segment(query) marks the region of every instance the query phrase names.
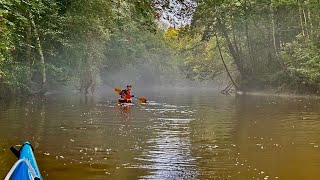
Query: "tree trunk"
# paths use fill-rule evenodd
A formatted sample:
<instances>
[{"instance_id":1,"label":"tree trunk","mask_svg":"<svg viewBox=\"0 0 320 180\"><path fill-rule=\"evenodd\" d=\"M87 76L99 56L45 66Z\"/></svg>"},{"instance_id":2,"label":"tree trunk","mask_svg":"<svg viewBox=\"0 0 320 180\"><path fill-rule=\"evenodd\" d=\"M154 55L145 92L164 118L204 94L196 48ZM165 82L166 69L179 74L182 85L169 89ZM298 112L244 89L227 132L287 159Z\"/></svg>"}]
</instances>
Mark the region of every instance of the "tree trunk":
<instances>
[{"instance_id":1,"label":"tree trunk","mask_svg":"<svg viewBox=\"0 0 320 180\"><path fill-rule=\"evenodd\" d=\"M313 33L313 25L311 15L310 8L308 8L308 18L310 30L310 35L314 34Z\"/></svg>"},{"instance_id":2,"label":"tree trunk","mask_svg":"<svg viewBox=\"0 0 320 180\"><path fill-rule=\"evenodd\" d=\"M308 27L307 18L304 8L302 8L302 10L304 21L304 25L306 34L309 39L309 32Z\"/></svg>"},{"instance_id":3,"label":"tree trunk","mask_svg":"<svg viewBox=\"0 0 320 180\"><path fill-rule=\"evenodd\" d=\"M313 34L313 25L311 16L311 12L310 7L311 9L310 5L311 7L310 2L310 0L306 0L305 3L307 4L306 9L307 13L305 15L305 19L306 25L308 28L308 30L309 36Z\"/></svg>"},{"instance_id":4,"label":"tree trunk","mask_svg":"<svg viewBox=\"0 0 320 180\"><path fill-rule=\"evenodd\" d=\"M239 54L240 54L239 49L237 43L236 35L234 25L234 20L232 15L232 21L231 19L232 23L232 31L233 41L235 48L236 52Z\"/></svg>"},{"instance_id":5,"label":"tree trunk","mask_svg":"<svg viewBox=\"0 0 320 180\"><path fill-rule=\"evenodd\" d=\"M42 48L40 39L37 28L32 15L30 11L29 15L30 21L31 19L31 24L33 28L33 30L36 40L36 45L40 58L40 65L41 77L42 77L40 93L43 94L46 92L46 73L45 62Z\"/></svg>"},{"instance_id":6,"label":"tree trunk","mask_svg":"<svg viewBox=\"0 0 320 180\"><path fill-rule=\"evenodd\" d=\"M276 41L276 30L275 17L273 5L271 4L270 8L271 12L271 17L272 31L273 47L276 55L277 54L278 54L277 46Z\"/></svg>"},{"instance_id":7,"label":"tree trunk","mask_svg":"<svg viewBox=\"0 0 320 180\"><path fill-rule=\"evenodd\" d=\"M305 30L303 20L303 16L302 9L301 5L300 0L297 0L298 4L298 9L300 20L300 25L302 34L305 38Z\"/></svg>"},{"instance_id":8,"label":"tree trunk","mask_svg":"<svg viewBox=\"0 0 320 180\"><path fill-rule=\"evenodd\" d=\"M31 41L32 31L31 26L28 26L27 29L26 41L27 41L26 53L26 57L29 64L28 81L28 86L31 87L32 71L32 63L33 65L32 56L32 39ZM30 18L29 21L31 22Z\"/></svg>"},{"instance_id":9,"label":"tree trunk","mask_svg":"<svg viewBox=\"0 0 320 180\"><path fill-rule=\"evenodd\" d=\"M251 62L254 63L253 52L250 40L249 31L248 17L247 6L247 1L245 0L244 10L245 14L245 32L246 40L248 51L249 57Z\"/></svg>"},{"instance_id":10,"label":"tree trunk","mask_svg":"<svg viewBox=\"0 0 320 180\"><path fill-rule=\"evenodd\" d=\"M241 82L245 77L246 77L242 62L240 55L236 51L233 44L232 43L228 35L227 30L224 24L222 23L220 18L217 18L218 27L222 34L222 35L225 39L227 43L228 48L230 52L239 71L240 75ZM242 84L239 88L241 89L239 90L243 90L242 87L243 89Z\"/></svg>"},{"instance_id":11,"label":"tree trunk","mask_svg":"<svg viewBox=\"0 0 320 180\"><path fill-rule=\"evenodd\" d=\"M217 33L215 36L216 36L216 41L219 52L222 62L229 77L233 85L236 89L239 89L235 83L227 67L223 57L222 54L220 46L218 39Z\"/></svg>"}]
</instances>

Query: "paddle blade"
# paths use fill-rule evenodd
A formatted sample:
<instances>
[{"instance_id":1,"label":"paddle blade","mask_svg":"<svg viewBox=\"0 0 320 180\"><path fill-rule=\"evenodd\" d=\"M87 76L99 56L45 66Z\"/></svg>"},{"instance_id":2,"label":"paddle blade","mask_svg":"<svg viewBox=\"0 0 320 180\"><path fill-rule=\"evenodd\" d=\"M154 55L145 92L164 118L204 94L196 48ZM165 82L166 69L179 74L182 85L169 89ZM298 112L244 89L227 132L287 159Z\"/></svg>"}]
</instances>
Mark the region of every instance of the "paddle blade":
<instances>
[{"instance_id":1,"label":"paddle blade","mask_svg":"<svg viewBox=\"0 0 320 180\"><path fill-rule=\"evenodd\" d=\"M120 90L122 89L118 88L113 89L116 91L114 92L120 93L122 91Z\"/></svg>"},{"instance_id":2,"label":"paddle blade","mask_svg":"<svg viewBox=\"0 0 320 180\"><path fill-rule=\"evenodd\" d=\"M138 98L139 102L142 103L146 103L147 101L147 99L143 98Z\"/></svg>"}]
</instances>

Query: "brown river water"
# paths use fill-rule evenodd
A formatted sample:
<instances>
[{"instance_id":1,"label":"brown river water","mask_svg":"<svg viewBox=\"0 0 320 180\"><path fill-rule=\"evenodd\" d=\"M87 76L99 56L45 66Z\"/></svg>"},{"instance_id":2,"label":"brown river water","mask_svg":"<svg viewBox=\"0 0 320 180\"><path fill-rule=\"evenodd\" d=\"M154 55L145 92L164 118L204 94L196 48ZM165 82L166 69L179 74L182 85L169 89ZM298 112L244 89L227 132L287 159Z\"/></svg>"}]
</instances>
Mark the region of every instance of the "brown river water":
<instances>
[{"instance_id":1,"label":"brown river water","mask_svg":"<svg viewBox=\"0 0 320 180\"><path fill-rule=\"evenodd\" d=\"M138 91L150 101L145 104L137 104L122 108L115 102L117 96L112 92L92 96L51 94L42 99L30 99L7 102L0 102L0 179L4 177L16 159L9 149L11 145L21 144L25 139L33 144L38 165L44 179L52 180L63 179L89 179L94 180L111 179L115 180L134 179L219 179L245 180L250 179L315 180L320 179L320 100L316 98L257 95L225 96L215 91L196 89L178 89L174 90L160 90Z\"/></svg>"}]
</instances>

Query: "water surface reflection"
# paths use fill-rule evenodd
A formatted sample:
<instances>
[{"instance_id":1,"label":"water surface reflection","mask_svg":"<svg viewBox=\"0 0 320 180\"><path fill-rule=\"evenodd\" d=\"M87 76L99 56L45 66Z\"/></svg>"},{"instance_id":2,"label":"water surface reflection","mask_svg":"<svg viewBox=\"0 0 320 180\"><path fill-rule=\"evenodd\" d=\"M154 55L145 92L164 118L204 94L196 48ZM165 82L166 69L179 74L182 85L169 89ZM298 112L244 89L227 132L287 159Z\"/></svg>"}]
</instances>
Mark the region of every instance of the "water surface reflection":
<instances>
[{"instance_id":1,"label":"water surface reflection","mask_svg":"<svg viewBox=\"0 0 320 180\"><path fill-rule=\"evenodd\" d=\"M261 179L320 179L320 155L319 151L320 141L320 100L311 98L300 98L261 96L224 96L209 90L201 90L197 89L166 91L158 90L139 92L152 100L146 104L138 104L125 108L118 106L114 100L116 96L112 94L106 94L98 96L60 95L51 95L43 99L32 99L2 103L0 107L0 162L1 166L0 175L3 178L15 159L8 149L11 145L19 143L27 139L35 146L38 163L45 179L65 179L69 178L86 179Z\"/></svg>"}]
</instances>

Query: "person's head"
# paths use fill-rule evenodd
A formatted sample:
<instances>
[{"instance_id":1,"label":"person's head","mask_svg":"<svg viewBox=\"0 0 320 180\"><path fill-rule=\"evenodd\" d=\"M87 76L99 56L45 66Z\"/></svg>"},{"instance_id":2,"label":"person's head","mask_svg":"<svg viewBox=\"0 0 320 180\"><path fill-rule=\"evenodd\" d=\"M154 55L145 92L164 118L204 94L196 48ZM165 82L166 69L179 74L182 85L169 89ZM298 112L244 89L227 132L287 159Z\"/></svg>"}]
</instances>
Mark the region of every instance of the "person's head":
<instances>
[{"instance_id":1,"label":"person's head","mask_svg":"<svg viewBox=\"0 0 320 180\"><path fill-rule=\"evenodd\" d=\"M130 84L128 85L127 86L127 90L131 90L132 86Z\"/></svg>"}]
</instances>

